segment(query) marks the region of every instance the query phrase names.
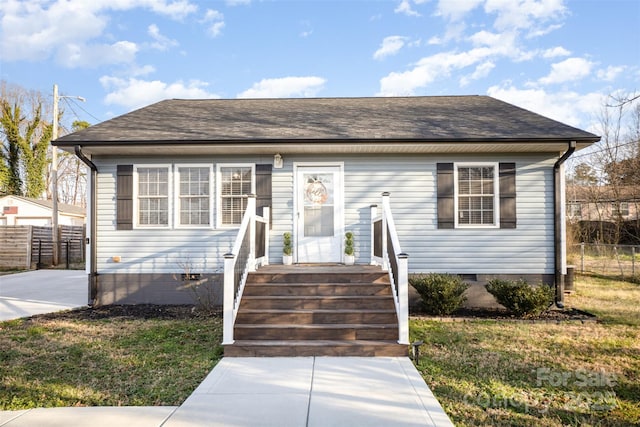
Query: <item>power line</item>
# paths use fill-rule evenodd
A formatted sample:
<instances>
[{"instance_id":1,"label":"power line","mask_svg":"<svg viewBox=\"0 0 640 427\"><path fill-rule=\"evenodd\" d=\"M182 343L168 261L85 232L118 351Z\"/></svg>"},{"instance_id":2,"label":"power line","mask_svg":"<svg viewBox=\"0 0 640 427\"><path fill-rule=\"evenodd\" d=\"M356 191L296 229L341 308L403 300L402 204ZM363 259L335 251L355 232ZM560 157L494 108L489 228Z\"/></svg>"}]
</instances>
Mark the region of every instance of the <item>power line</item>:
<instances>
[{"instance_id":1,"label":"power line","mask_svg":"<svg viewBox=\"0 0 640 427\"><path fill-rule=\"evenodd\" d=\"M101 120L89 112L80 104L74 99L72 98L65 98L65 100L72 110L73 112L73 109L70 104L72 101L74 105L92 118L96 120L96 122L100 122ZM77 113L76 116L77 118Z\"/></svg>"},{"instance_id":2,"label":"power line","mask_svg":"<svg viewBox=\"0 0 640 427\"><path fill-rule=\"evenodd\" d=\"M571 156L571 159L575 159L577 158L584 157L603 152L618 148L621 148L630 145L635 144L639 144L640 142L640 141L632 141L624 143L618 144L617 144L611 147L602 148L602 149Z\"/></svg>"}]
</instances>

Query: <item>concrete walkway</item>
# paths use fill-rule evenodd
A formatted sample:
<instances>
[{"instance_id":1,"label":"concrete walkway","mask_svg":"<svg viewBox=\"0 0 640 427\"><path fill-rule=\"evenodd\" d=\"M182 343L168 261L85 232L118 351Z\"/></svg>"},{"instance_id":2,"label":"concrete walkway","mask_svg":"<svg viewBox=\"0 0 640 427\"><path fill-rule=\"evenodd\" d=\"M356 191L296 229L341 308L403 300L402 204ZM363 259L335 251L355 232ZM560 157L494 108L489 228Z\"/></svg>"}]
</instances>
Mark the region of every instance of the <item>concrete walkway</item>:
<instances>
[{"instance_id":1,"label":"concrete walkway","mask_svg":"<svg viewBox=\"0 0 640 427\"><path fill-rule=\"evenodd\" d=\"M0 426L12 427L31 426L53 427L90 425L96 427L119 425L147 427L184 427L207 426L241 427L248 426L308 427L325 426L399 426L449 426L453 425L410 360L405 358L309 357L294 358L223 358L191 396L179 407L61 408L0 412Z\"/></svg>"},{"instance_id":2,"label":"concrete walkway","mask_svg":"<svg viewBox=\"0 0 640 427\"><path fill-rule=\"evenodd\" d=\"M52 427L86 426L97 427L125 426L130 427L185 427L208 426L242 427L247 426L309 427L322 426L453 426L447 416L412 363L408 358L301 357L297 358L223 358L196 390L180 407L112 407L42 408L18 411L0 411L0 427L16 427L29 426ZM84 271L70 270L38 270L24 273L0 276L0 321L85 306L87 299L87 279Z\"/></svg>"},{"instance_id":3,"label":"concrete walkway","mask_svg":"<svg viewBox=\"0 0 640 427\"><path fill-rule=\"evenodd\" d=\"M82 270L51 270L45 269L0 276L0 321L10 320L25 317L86 306L88 299L88 283L86 273Z\"/></svg>"}]
</instances>

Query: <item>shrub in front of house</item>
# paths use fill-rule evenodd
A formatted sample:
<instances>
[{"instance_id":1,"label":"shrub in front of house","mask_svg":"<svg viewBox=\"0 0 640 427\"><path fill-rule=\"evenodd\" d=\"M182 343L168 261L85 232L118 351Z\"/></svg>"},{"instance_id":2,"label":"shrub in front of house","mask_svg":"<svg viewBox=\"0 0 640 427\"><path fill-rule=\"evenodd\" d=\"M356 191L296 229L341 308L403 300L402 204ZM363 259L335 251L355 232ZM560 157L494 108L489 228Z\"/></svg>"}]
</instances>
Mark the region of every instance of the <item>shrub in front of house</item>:
<instances>
[{"instance_id":1,"label":"shrub in front of house","mask_svg":"<svg viewBox=\"0 0 640 427\"><path fill-rule=\"evenodd\" d=\"M410 283L417 291L421 296L423 307L426 313L434 315L443 315L450 314L459 309L466 300L466 298L463 294L469 285L461 280L460 276L448 274L431 273L424 275L417 275L410 278Z\"/></svg>"},{"instance_id":2,"label":"shrub in front of house","mask_svg":"<svg viewBox=\"0 0 640 427\"><path fill-rule=\"evenodd\" d=\"M527 317L536 316L547 310L553 302L554 294L554 290L550 287L543 284L536 286L529 284L523 279L515 280L492 279L488 282L486 286L487 291L493 295L499 303L505 307L514 314L521 317Z\"/></svg>"}]
</instances>

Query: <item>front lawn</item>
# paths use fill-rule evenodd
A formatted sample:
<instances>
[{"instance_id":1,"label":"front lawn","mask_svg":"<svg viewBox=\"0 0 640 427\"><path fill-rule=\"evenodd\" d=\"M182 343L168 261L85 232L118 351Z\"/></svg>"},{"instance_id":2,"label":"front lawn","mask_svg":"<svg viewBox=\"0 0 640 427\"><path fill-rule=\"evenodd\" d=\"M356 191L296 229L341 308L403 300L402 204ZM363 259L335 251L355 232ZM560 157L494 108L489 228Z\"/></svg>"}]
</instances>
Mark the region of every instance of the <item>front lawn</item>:
<instances>
[{"instance_id":1,"label":"front lawn","mask_svg":"<svg viewBox=\"0 0 640 427\"><path fill-rule=\"evenodd\" d=\"M141 315L132 310L119 314L108 309L74 311L0 323L0 410L13 410L38 407L82 406L118 406L179 405L189 396L222 356L221 338L222 322L220 318L193 315L189 308L172 308L164 311Z\"/></svg>"},{"instance_id":2,"label":"front lawn","mask_svg":"<svg viewBox=\"0 0 640 427\"><path fill-rule=\"evenodd\" d=\"M640 286L628 283L578 276L575 293L567 297L567 306L597 313L599 321L540 322L499 320L445 321L415 317L411 319L411 339L425 341L417 367L455 425L552 426L572 425L625 426L639 425L640 419ZM189 310L169 307L153 311L114 307L96 310L83 310L0 323L0 410L63 406L152 405L179 405L189 396L222 356L221 338L222 322L220 318L194 314Z\"/></svg>"},{"instance_id":3,"label":"front lawn","mask_svg":"<svg viewBox=\"0 0 640 427\"><path fill-rule=\"evenodd\" d=\"M598 315L599 321L536 322L487 320L469 321L444 321L415 318L411 319L411 339L426 341L421 348L422 356L417 366L434 393L456 425L551 426L575 425L630 426L640 424L640 341L638 330L640 323L640 286L623 282L579 277L576 284L577 292L567 297L567 306L590 311Z\"/></svg>"}]
</instances>

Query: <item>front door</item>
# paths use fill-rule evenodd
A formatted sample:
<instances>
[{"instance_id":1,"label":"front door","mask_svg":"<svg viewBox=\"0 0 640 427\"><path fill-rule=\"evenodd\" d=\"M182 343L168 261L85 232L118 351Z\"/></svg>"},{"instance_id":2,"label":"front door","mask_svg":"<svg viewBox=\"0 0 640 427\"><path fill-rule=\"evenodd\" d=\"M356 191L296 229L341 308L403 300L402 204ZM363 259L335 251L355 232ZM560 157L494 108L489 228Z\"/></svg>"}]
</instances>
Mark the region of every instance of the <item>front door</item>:
<instances>
[{"instance_id":1,"label":"front door","mask_svg":"<svg viewBox=\"0 0 640 427\"><path fill-rule=\"evenodd\" d=\"M296 166L296 216L295 234L297 249L297 263L312 263L341 262L343 225L343 211L342 166Z\"/></svg>"}]
</instances>

